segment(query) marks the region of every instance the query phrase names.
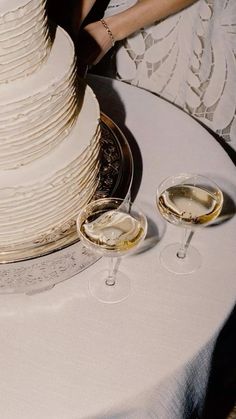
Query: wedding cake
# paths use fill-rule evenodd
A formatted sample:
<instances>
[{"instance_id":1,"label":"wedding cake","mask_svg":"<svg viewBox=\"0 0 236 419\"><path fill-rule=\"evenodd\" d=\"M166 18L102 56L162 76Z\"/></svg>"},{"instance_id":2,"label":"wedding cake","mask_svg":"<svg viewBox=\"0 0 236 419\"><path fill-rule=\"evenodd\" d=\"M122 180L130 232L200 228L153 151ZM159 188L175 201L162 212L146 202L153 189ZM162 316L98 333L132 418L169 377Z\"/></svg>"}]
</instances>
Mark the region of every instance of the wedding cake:
<instances>
[{"instance_id":1,"label":"wedding cake","mask_svg":"<svg viewBox=\"0 0 236 419\"><path fill-rule=\"evenodd\" d=\"M0 244L2 250L17 246L26 246L28 242L37 245L45 241L54 239L73 225L80 208L93 197L97 186L99 166L100 134L99 120L100 112L98 103L91 89L83 83L77 84L74 47L69 35L61 28L49 29L44 0L1 0L0 5Z\"/></svg>"}]
</instances>

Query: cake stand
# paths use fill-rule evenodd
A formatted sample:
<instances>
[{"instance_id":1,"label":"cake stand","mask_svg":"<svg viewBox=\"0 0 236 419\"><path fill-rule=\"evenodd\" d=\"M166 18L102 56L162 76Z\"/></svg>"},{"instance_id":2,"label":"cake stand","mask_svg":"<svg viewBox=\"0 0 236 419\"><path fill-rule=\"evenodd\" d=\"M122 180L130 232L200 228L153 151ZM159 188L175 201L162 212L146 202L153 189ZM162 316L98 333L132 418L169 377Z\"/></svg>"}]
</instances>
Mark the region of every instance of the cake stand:
<instances>
[{"instance_id":1,"label":"cake stand","mask_svg":"<svg viewBox=\"0 0 236 419\"><path fill-rule=\"evenodd\" d=\"M24 248L12 249L0 253L0 293L21 293L32 294L52 288L54 285L67 279L82 271L97 261L99 257L91 252L83 246L78 237L76 229L75 220L72 220L63 231L55 232L54 237L51 235L46 238L43 243ZM128 196L132 182L133 172L133 163L131 151L127 140L116 124L105 114L101 113L101 165L98 186L94 198L95 199L103 197L114 196L124 199Z\"/></svg>"}]
</instances>

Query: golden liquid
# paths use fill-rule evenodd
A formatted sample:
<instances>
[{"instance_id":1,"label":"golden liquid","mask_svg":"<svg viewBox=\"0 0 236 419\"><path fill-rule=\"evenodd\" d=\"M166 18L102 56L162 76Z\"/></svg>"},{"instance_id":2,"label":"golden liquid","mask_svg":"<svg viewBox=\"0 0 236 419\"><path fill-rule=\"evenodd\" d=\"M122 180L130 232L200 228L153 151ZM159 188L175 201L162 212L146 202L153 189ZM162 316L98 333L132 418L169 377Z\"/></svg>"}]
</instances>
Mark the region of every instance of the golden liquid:
<instances>
[{"instance_id":1,"label":"golden liquid","mask_svg":"<svg viewBox=\"0 0 236 419\"><path fill-rule=\"evenodd\" d=\"M96 222L99 217L107 216L105 212L100 211L95 214L91 214L91 215L81 226L81 231L84 236L92 243L99 246L102 249L116 252L115 251L124 252L133 248L138 245L144 234L144 230L139 221L130 215L121 211L117 211L113 210L108 213L114 213L119 214L119 222L114 222L111 226L109 222L109 217L107 217L107 222L103 219L100 223L98 220L99 232L99 237L94 237L94 234L90 234L86 228L87 222ZM123 222L123 220L127 220L127 216L135 227L131 232L127 227L127 222Z\"/></svg>"},{"instance_id":2,"label":"golden liquid","mask_svg":"<svg viewBox=\"0 0 236 419\"><path fill-rule=\"evenodd\" d=\"M190 185L176 185L165 190L160 196L157 203L160 212L167 221L174 224L197 225L207 224L215 219L219 214L221 210L223 202L223 197L221 192L209 192L202 187Z\"/></svg>"}]
</instances>

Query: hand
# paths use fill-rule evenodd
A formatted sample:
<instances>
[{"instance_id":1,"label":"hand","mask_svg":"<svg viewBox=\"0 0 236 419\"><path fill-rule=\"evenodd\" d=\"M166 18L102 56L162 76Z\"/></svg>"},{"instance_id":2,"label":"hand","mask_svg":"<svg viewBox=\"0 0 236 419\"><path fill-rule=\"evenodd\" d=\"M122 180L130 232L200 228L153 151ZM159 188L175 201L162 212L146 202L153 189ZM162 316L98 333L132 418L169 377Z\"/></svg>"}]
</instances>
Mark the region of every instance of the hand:
<instances>
[{"instance_id":1,"label":"hand","mask_svg":"<svg viewBox=\"0 0 236 419\"><path fill-rule=\"evenodd\" d=\"M109 35L103 25L100 21L96 21L87 25L87 26L80 30L76 42L76 50L78 58L78 64L83 66L88 65L93 65L97 64L110 49L112 47L112 43Z\"/></svg>"}]
</instances>

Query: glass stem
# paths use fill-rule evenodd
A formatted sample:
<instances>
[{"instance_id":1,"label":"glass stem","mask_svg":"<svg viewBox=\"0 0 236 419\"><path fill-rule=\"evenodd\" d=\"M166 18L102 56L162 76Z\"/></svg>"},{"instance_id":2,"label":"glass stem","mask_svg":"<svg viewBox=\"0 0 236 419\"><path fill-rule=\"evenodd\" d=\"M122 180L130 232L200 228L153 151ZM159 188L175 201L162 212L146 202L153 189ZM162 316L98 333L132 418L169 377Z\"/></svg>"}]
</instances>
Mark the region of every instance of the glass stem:
<instances>
[{"instance_id":1,"label":"glass stem","mask_svg":"<svg viewBox=\"0 0 236 419\"><path fill-rule=\"evenodd\" d=\"M192 231L187 228L186 227L183 231L181 244L179 249L177 253L177 257L181 259L184 259L186 256L188 247L192 237L193 233L193 231Z\"/></svg>"},{"instance_id":2,"label":"glass stem","mask_svg":"<svg viewBox=\"0 0 236 419\"><path fill-rule=\"evenodd\" d=\"M116 272L115 268L116 262L116 258L110 257L109 259L108 276L106 280L105 281L106 285L110 286L114 286L116 281Z\"/></svg>"}]
</instances>

